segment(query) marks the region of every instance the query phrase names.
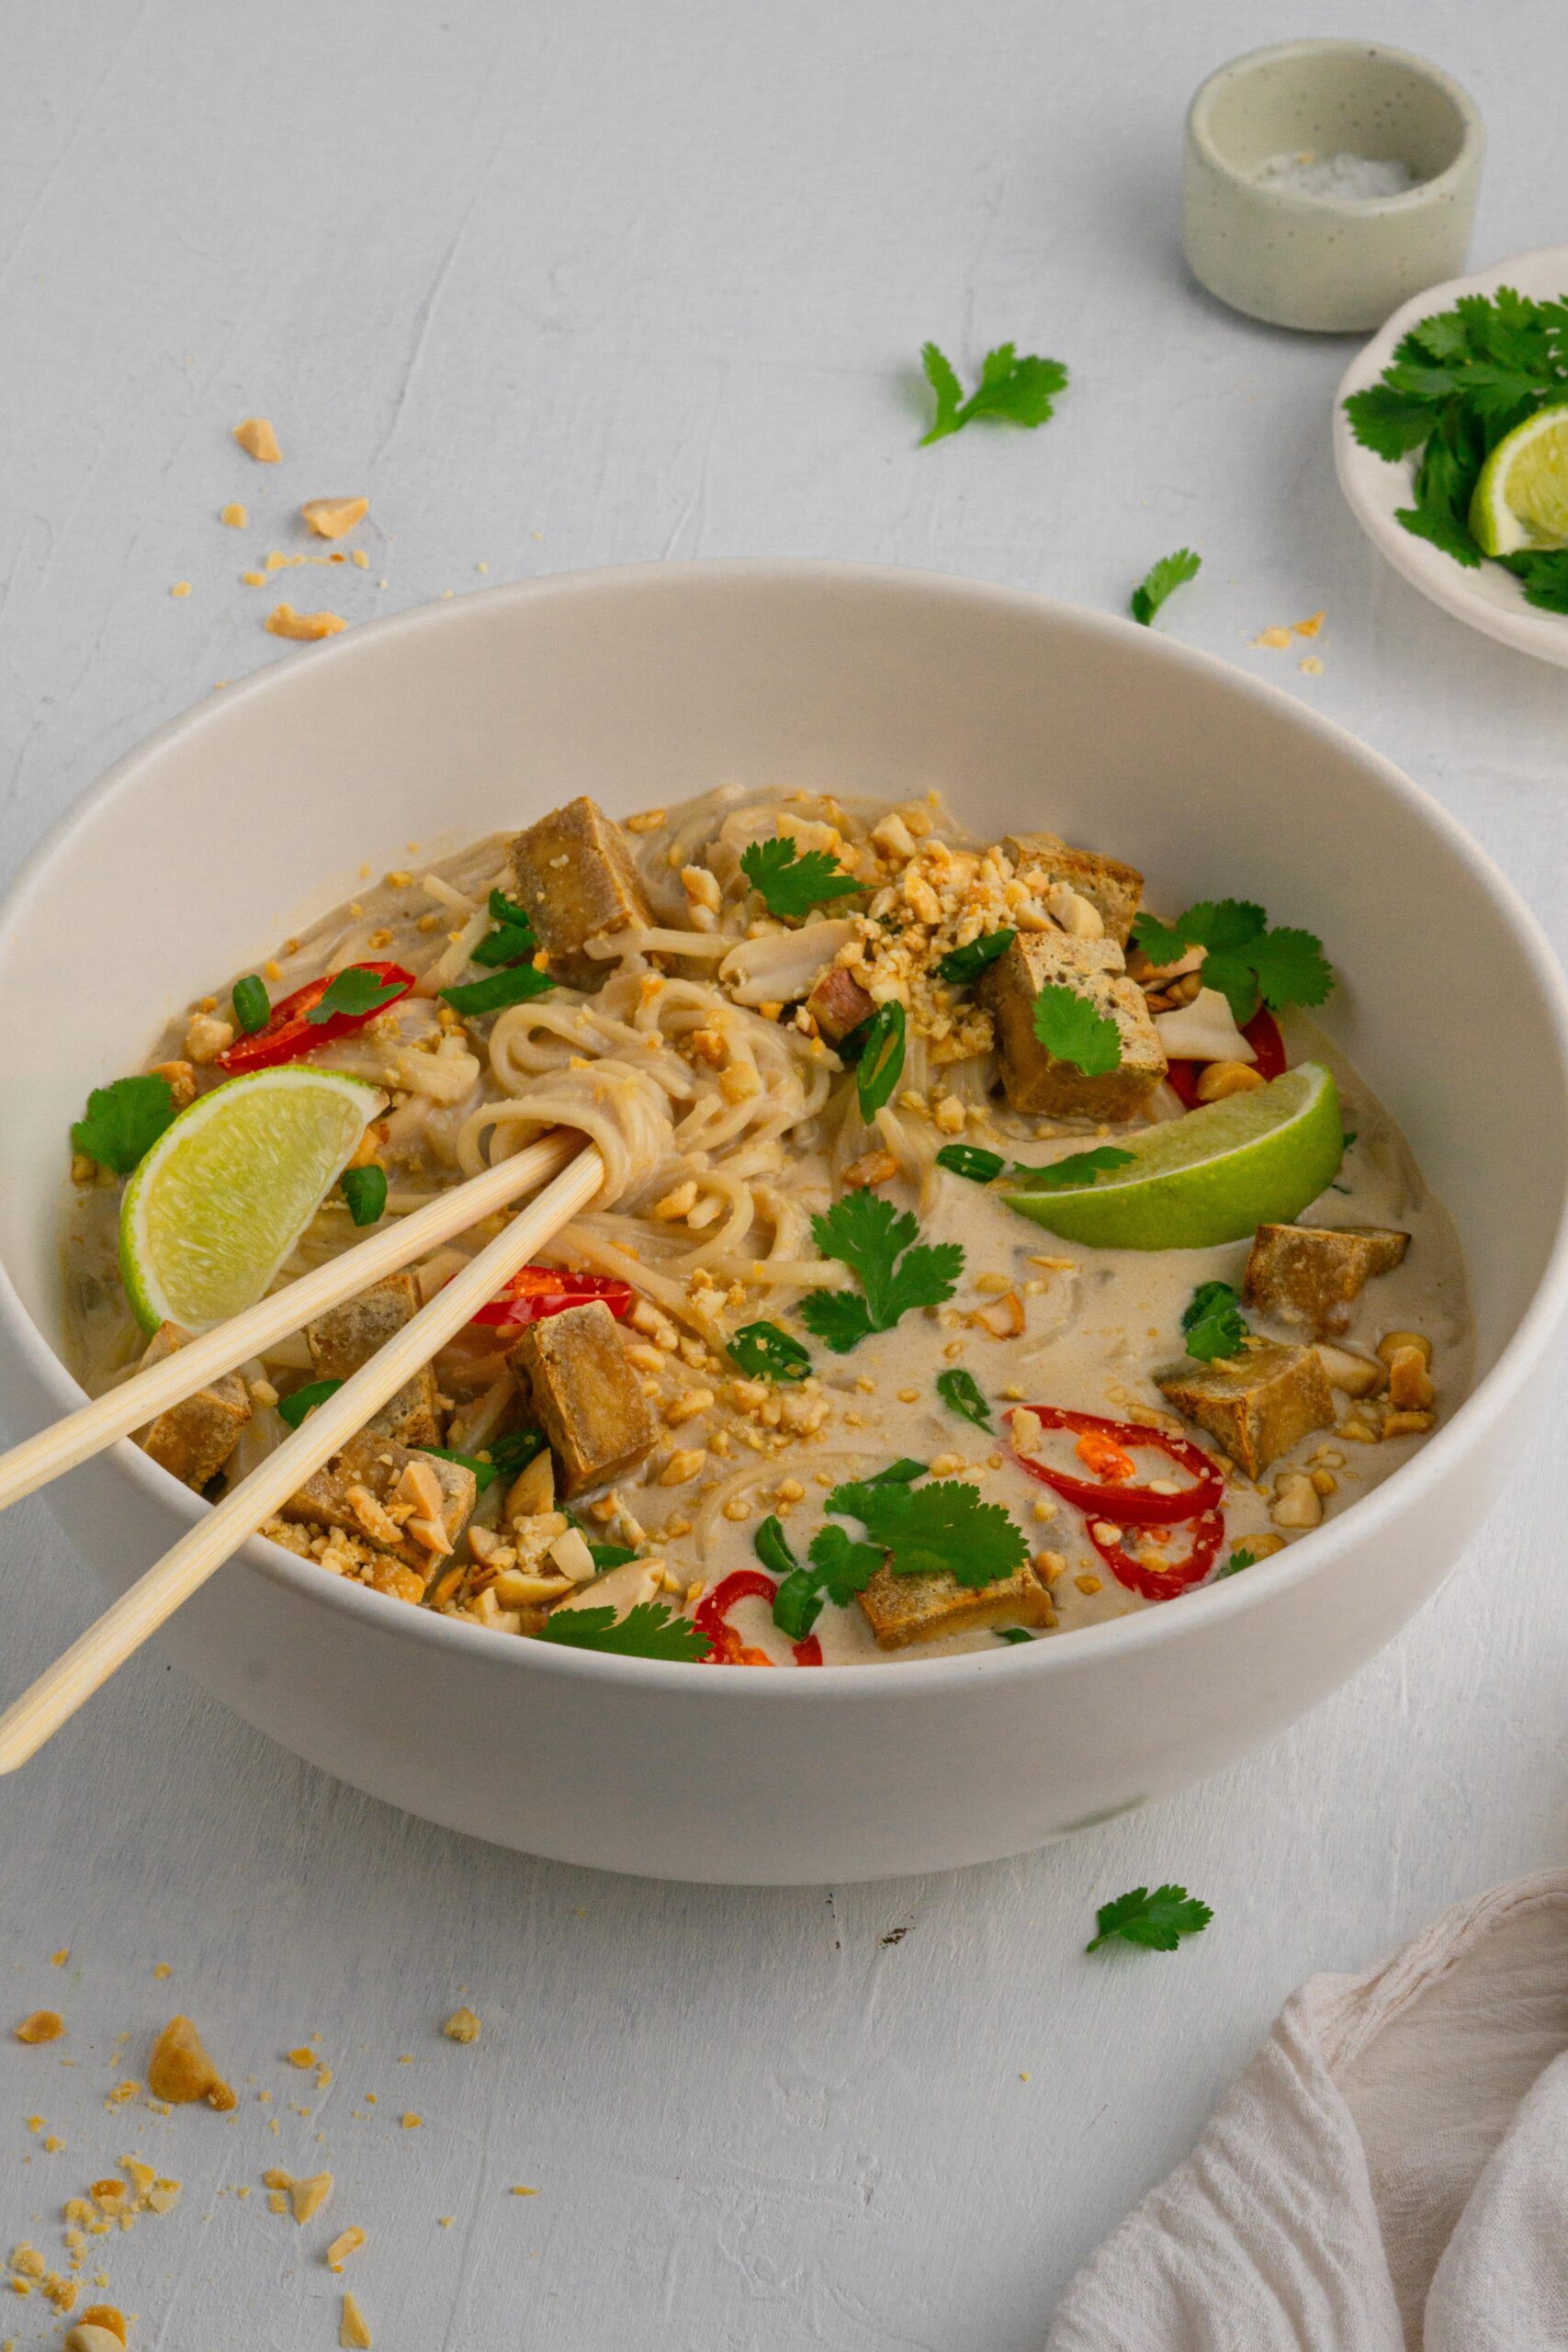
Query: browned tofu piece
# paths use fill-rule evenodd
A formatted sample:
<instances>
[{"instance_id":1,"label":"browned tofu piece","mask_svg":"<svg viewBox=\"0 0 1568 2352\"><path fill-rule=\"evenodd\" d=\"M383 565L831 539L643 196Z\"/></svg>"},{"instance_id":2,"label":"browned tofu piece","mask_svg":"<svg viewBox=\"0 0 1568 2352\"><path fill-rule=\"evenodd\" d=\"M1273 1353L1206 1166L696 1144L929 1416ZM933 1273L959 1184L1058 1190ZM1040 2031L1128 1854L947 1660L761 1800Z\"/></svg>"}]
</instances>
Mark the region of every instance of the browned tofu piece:
<instances>
[{"instance_id":1,"label":"browned tofu piece","mask_svg":"<svg viewBox=\"0 0 1568 2352\"><path fill-rule=\"evenodd\" d=\"M516 837L511 848L515 895L530 914L538 941L549 954L551 972L573 985L592 988L604 977L605 967L581 952L587 939L650 919L649 910L631 853L621 829L585 796L552 812Z\"/></svg>"},{"instance_id":2,"label":"browned tofu piece","mask_svg":"<svg viewBox=\"0 0 1568 2352\"><path fill-rule=\"evenodd\" d=\"M1060 883L1071 888L1098 909L1109 935L1124 948L1142 898L1144 876L1139 871L1110 856L1072 848L1052 832L1036 832L1006 837L1000 845L1020 872L1042 872L1048 887Z\"/></svg>"},{"instance_id":3,"label":"browned tofu piece","mask_svg":"<svg viewBox=\"0 0 1568 2352\"><path fill-rule=\"evenodd\" d=\"M874 1012L875 1002L849 969L834 965L817 981L807 1001L808 1011L814 1015L821 1035L836 1045Z\"/></svg>"},{"instance_id":4,"label":"browned tofu piece","mask_svg":"<svg viewBox=\"0 0 1568 2352\"><path fill-rule=\"evenodd\" d=\"M1049 1593L1027 1564L1010 1576L981 1588L965 1587L945 1571L899 1576L885 1566L875 1573L858 1600L880 1647L891 1650L949 1635L1007 1624L1043 1625L1050 1621Z\"/></svg>"},{"instance_id":5,"label":"browned tofu piece","mask_svg":"<svg viewBox=\"0 0 1568 2352\"><path fill-rule=\"evenodd\" d=\"M254 1412L249 1395L238 1374L225 1374L135 1432L135 1441L157 1464L199 1492L227 1462ZM143 1366L158 1363L187 1343L191 1334L167 1320L161 1324L141 1358Z\"/></svg>"},{"instance_id":6,"label":"browned tofu piece","mask_svg":"<svg viewBox=\"0 0 1568 2352\"><path fill-rule=\"evenodd\" d=\"M1168 1061L1141 989L1123 974L1122 949L1110 938L1089 940L1053 933L1018 933L1008 950L983 973L976 992L993 1015L1008 1101L1016 1111L1120 1122L1134 1118L1168 1071ZM1034 1034L1033 1012L1038 991L1048 984L1068 985L1116 1024L1122 1056L1118 1069L1092 1078L1052 1054Z\"/></svg>"},{"instance_id":7,"label":"browned tofu piece","mask_svg":"<svg viewBox=\"0 0 1568 2352\"><path fill-rule=\"evenodd\" d=\"M342 1530L387 1552L410 1567L426 1575L447 1555L405 1532L396 1543L388 1539L378 1519L396 1498L404 1473L412 1462L426 1465L440 1491L439 1524L454 1549L473 1511L478 1491L474 1473L464 1465L405 1447L389 1436L367 1430L356 1434L287 1500L278 1514L284 1521L327 1530Z\"/></svg>"},{"instance_id":8,"label":"browned tofu piece","mask_svg":"<svg viewBox=\"0 0 1568 2352\"><path fill-rule=\"evenodd\" d=\"M1231 1358L1209 1363L1188 1363L1156 1377L1156 1384L1177 1411L1214 1436L1243 1470L1253 1478L1312 1430L1331 1426L1335 1417L1331 1387L1321 1359L1312 1348L1266 1342Z\"/></svg>"},{"instance_id":9,"label":"browned tofu piece","mask_svg":"<svg viewBox=\"0 0 1568 2352\"><path fill-rule=\"evenodd\" d=\"M623 1476L644 1459L655 1442L656 1425L614 1317L603 1300L593 1300L528 1326L508 1358L529 1415L545 1432L561 1474L564 1494L569 1498Z\"/></svg>"},{"instance_id":10,"label":"browned tofu piece","mask_svg":"<svg viewBox=\"0 0 1568 2352\"><path fill-rule=\"evenodd\" d=\"M1403 1230L1359 1227L1327 1228L1267 1223L1258 1228L1247 1265L1244 1294L1247 1304L1289 1321L1305 1323L1317 1338L1342 1334L1348 1327L1351 1306L1369 1279L1388 1272L1404 1259L1411 1237Z\"/></svg>"},{"instance_id":11,"label":"browned tofu piece","mask_svg":"<svg viewBox=\"0 0 1568 2352\"><path fill-rule=\"evenodd\" d=\"M416 1279L406 1272L386 1277L357 1296L308 1324L305 1333L317 1379L347 1379L414 1317L422 1302ZM407 1447L439 1444L442 1436L434 1369L425 1365L400 1388L367 1426L371 1433L387 1433Z\"/></svg>"}]
</instances>

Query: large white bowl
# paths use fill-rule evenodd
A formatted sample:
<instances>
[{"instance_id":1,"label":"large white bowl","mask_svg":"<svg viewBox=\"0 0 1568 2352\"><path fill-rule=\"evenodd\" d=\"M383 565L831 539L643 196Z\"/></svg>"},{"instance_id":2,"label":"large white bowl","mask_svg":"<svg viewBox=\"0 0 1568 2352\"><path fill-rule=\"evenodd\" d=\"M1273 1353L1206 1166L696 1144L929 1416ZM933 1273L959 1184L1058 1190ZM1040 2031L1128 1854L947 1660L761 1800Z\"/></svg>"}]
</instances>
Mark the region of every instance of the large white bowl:
<instances>
[{"instance_id":1,"label":"large white bowl","mask_svg":"<svg viewBox=\"0 0 1568 2352\"><path fill-rule=\"evenodd\" d=\"M249 1722L344 1780L444 1825L533 1852L637 1873L733 1882L818 1882L947 1868L1027 1849L1206 1775L1287 1725L1368 1660L1441 1582L1526 1442L1526 1392L1565 1308L1568 1011L1551 954L1510 889L1446 816L1387 763L1278 691L1135 626L1018 593L921 574L815 565L715 563L566 577L432 606L284 661L179 720L122 763L54 830L0 910L0 996L7 1006L6 1181L0 1192L0 1406L20 1433L81 1401L62 1361L58 1234L67 1127L90 1086L135 1065L171 1009L272 945L302 911L351 895L359 866L400 864L406 842L467 839L586 791L620 811L726 781L904 794L940 786L985 832L1043 824L1133 859L1157 876L1162 904L1235 891L1320 931L1343 971L1327 1027L1393 1108L1464 1235L1479 1318L1480 1385L1409 1466L1284 1555L1220 1587L1065 1639L948 1659L808 1673L720 1671L611 1659L500 1638L354 1588L257 1539L168 1628L167 1654ZM201 1505L127 1442L50 1490L61 1521L106 1586L118 1591L189 1525Z\"/></svg>"}]
</instances>

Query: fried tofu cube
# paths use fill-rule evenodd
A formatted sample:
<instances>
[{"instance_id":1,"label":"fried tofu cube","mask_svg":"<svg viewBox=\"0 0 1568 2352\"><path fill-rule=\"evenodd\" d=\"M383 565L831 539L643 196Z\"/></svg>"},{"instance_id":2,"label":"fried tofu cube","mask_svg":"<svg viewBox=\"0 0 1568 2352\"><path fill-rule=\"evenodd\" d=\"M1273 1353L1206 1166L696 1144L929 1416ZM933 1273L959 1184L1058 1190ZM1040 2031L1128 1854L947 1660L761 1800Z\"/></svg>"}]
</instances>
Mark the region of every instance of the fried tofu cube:
<instances>
[{"instance_id":1,"label":"fried tofu cube","mask_svg":"<svg viewBox=\"0 0 1568 2352\"><path fill-rule=\"evenodd\" d=\"M420 1310L421 1299L417 1280L406 1272L387 1276L358 1295L309 1323L305 1334L317 1379L346 1379L356 1372ZM426 1364L400 1387L367 1426L371 1433L386 1433L407 1447L439 1444L441 1436L434 1371Z\"/></svg>"},{"instance_id":2,"label":"fried tofu cube","mask_svg":"<svg viewBox=\"0 0 1568 2352\"><path fill-rule=\"evenodd\" d=\"M1008 950L983 973L976 992L993 1015L1008 1101L1019 1112L1122 1122L1134 1116L1167 1073L1168 1061L1141 989L1124 975L1122 949L1110 938L1086 939L1053 933L1017 934ZM1069 986L1117 1025L1122 1058L1118 1068L1096 1077L1084 1074L1072 1062L1057 1058L1036 1035L1032 1020L1039 989L1052 984Z\"/></svg>"},{"instance_id":3,"label":"fried tofu cube","mask_svg":"<svg viewBox=\"0 0 1568 2352\"><path fill-rule=\"evenodd\" d=\"M885 1566L876 1571L858 1600L880 1648L897 1649L950 1635L1008 1624L1043 1625L1050 1622L1051 1609L1048 1592L1027 1564L1011 1575L980 1588L964 1586L944 1570L901 1576Z\"/></svg>"},{"instance_id":4,"label":"fried tofu cube","mask_svg":"<svg viewBox=\"0 0 1568 2352\"><path fill-rule=\"evenodd\" d=\"M1331 1387L1323 1362L1313 1348L1266 1342L1233 1357L1208 1363L1188 1363L1156 1377L1156 1384L1177 1411L1215 1437L1240 1467L1253 1478L1312 1430L1333 1425L1335 1415Z\"/></svg>"},{"instance_id":5,"label":"fried tofu cube","mask_svg":"<svg viewBox=\"0 0 1568 2352\"><path fill-rule=\"evenodd\" d=\"M836 1045L876 1012L875 1001L847 967L835 965L821 976L811 990L806 1001L821 1035Z\"/></svg>"},{"instance_id":6,"label":"fried tofu cube","mask_svg":"<svg viewBox=\"0 0 1568 2352\"><path fill-rule=\"evenodd\" d=\"M1065 885L1090 902L1100 914L1108 935L1124 949L1141 900L1144 884L1143 873L1122 862L1103 854L1072 848L1052 832L1040 832L1007 836L1000 844L1020 873L1042 872L1047 886Z\"/></svg>"},{"instance_id":7,"label":"fried tofu cube","mask_svg":"<svg viewBox=\"0 0 1568 2352\"><path fill-rule=\"evenodd\" d=\"M254 1412L245 1385L235 1373L224 1374L134 1433L135 1441L157 1464L199 1492L227 1462ZM187 1343L192 1334L172 1322L163 1322L142 1355L142 1366L156 1364Z\"/></svg>"},{"instance_id":8,"label":"fried tofu cube","mask_svg":"<svg viewBox=\"0 0 1568 2352\"><path fill-rule=\"evenodd\" d=\"M644 1459L656 1441L656 1424L614 1317L603 1300L593 1300L543 1319L526 1328L508 1358L529 1416L544 1431L561 1473L563 1491L568 1498L624 1476Z\"/></svg>"},{"instance_id":9,"label":"fried tofu cube","mask_svg":"<svg viewBox=\"0 0 1568 2352\"><path fill-rule=\"evenodd\" d=\"M1348 1327L1351 1307L1369 1279L1387 1272L1403 1262L1411 1238L1404 1230L1359 1227L1331 1228L1267 1223L1257 1229L1246 1270L1244 1294L1247 1304L1289 1321L1307 1324L1316 1338L1341 1335Z\"/></svg>"},{"instance_id":10,"label":"fried tofu cube","mask_svg":"<svg viewBox=\"0 0 1568 2352\"><path fill-rule=\"evenodd\" d=\"M448 1552L455 1547L473 1511L479 1487L473 1472L465 1466L402 1445L389 1436L367 1430L357 1433L288 1499L278 1515L287 1522L344 1532L389 1553L408 1566L426 1576L447 1555L407 1532L395 1544L383 1540L386 1508L397 1498L409 1465L418 1464L433 1474L441 1499L434 1523L445 1532Z\"/></svg>"},{"instance_id":11,"label":"fried tofu cube","mask_svg":"<svg viewBox=\"0 0 1568 2352\"><path fill-rule=\"evenodd\" d=\"M513 839L511 854L516 897L530 914L537 938L549 956L552 973L574 985L593 986L605 967L582 952L588 939L650 920L649 908L629 848L622 831L592 799L582 796L549 814Z\"/></svg>"}]
</instances>

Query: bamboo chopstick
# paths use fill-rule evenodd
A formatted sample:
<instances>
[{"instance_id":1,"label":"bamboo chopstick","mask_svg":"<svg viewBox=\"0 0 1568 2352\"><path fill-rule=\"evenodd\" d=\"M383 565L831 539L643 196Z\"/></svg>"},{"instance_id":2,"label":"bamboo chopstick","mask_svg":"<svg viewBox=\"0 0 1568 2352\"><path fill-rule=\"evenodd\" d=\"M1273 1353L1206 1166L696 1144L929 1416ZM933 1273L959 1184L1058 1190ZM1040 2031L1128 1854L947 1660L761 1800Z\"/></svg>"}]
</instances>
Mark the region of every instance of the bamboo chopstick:
<instances>
[{"instance_id":1,"label":"bamboo chopstick","mask_svg":"<svg viewBox=\"0 0 1568 2352\"><path fill-rule=\"evenodd\" d=\"M239 1485L233 1488L66 1650L0 1717L0 1774L25 1762L210 1575L465 1324L518 1268L593 1196L603 1180L604 1163L596 1145L585 1144L544 1190L470 1262Z\"/></svg>"},{"instance_id":2,"label":"bamboo chopstick","mask_svg":"<svg viewBox=\"0 0 1568 2352\"><path fill-rule=\"evenodd\" d=\"M28 1495L134 1430L317 1316L506 1205L521 1193L558 1172L578 1148L580 1137L569 1131L557 1131L461 1183L208 1332L0 1456L0 1510Z\"/></svg>"}]
</instances>

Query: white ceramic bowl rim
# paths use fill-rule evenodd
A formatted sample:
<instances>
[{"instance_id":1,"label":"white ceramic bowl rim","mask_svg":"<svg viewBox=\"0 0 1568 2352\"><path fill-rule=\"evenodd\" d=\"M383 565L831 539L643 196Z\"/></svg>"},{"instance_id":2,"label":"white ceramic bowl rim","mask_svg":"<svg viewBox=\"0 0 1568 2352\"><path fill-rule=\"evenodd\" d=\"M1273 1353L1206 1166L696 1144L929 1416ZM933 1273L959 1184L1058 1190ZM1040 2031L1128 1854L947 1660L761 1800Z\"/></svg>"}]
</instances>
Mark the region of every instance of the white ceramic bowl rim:
<instances>
[{"instance_id":1,"label":"white ceramic bowl rim","mask_svg":"<svg viewBox=\"0 0 1568 2352\"><path fill-rule=\"evenodd\" d=\"M1484 141L1484 129L1479 109L1463 86L1443 70L1419 55L1381 41L1325 37L1269 44L1239 55L1216 70L1200 86L1190 102L1188 119L1190 133L1208 162L1236 186L1283 211L1342 213L1359 218L1415 209L1446 197ZM1443 92L1454 105L1463 127L1460 145L1452 163L1440 173L1393 196L1360 198L1308 193L1258 181L1237 166L1214 138L1210 123L1213 106L1227 85L1265 63L1331 53L1372 55L1402 65Z\"/></svg>"},{"instance_id":2,"label":"white ceramic bowl rim","mask_svg":"<svg viewBox=\"0 0 1568 2352\"><path fill-rule=\"evenodd\" d=\"M1222 1614L1268 1606L1272 1596L1311 1577L1348 1546L1372 1539L1423 1491L1438 1485L1478 1423L1498 1420L1535 1371L1568 1304L1568 1194L1564 1194L1546 1269L1529 1307L1489 1373L1415 1457L1346 1512L1245 1574L1134 1615L1075 1632L1064 1641L999 1645L992 1652L784 1673L734 1675L513 1639L385 1597L330 1574L258 1535L243 1549L245 1562L310 1601L391 1630L407 1641L468 1647L492 1669L584 1676L608 1684L681 1690L699 1705L831 1705L836 1698L893 1702L916 1676L924 1690L984 1675L1059 1675L1114 1645L1130 1650L1156 1645ZM1032 593L923 571L807 560L768 559L610 567L496 587L372 622L304 654L286 656L171 721L118 761L67 810L28 856L0 907L0 928L9 922L96 807L136 787L141 771L171 741L198 732L235 702L285 692L296 661L351 662L361 644L460 626L465 605L571 598L631 581L678 594L682 575L693 572L742 585L774 576L898 588L905 594L988 604L999 612L1060 615L1101 634L1135 636L1151 661L1224 678L1228 689L1371 767L1385 788L1440 834L1493 898L1550 1006L1562 1066L1568 1069L1568 989L1540 927L1504 876L1455 820L1389 761L1277 686L1135 623ZM84 1402L83 1391L23 1306L6 1268L0 1262L0 1339L18 1349L62 1415ZM111 1451L118 1467L191 1525L207 1507L125 1440Z\"/></svg>"}]
</instances>

